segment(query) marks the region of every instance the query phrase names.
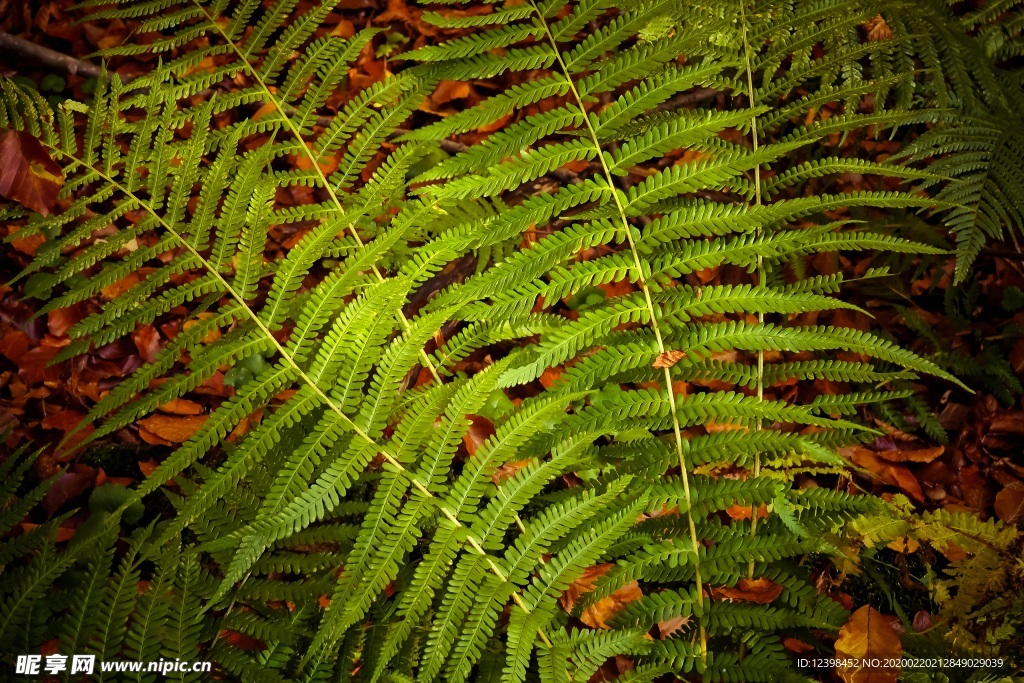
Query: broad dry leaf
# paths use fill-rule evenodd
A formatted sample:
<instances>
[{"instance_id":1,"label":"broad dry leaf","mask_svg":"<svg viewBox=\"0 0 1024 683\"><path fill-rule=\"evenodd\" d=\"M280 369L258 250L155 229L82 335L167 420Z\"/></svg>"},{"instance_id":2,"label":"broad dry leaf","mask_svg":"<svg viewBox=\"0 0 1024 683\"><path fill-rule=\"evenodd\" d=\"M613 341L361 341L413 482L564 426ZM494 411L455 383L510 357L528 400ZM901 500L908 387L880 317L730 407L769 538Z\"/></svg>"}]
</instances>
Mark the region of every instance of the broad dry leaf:
<instances>
[{"instance_id":1,"label":"broad dry leaf","mask_svg":"<svg viewBox=\"0 0 1024 683\"><path fill-rule=\"evenodd\" d=\"M439 81L430 99L437 106L446 104L454 100L460 100L469 97L472 91L472 87L468 82L447 80Z\"/></svg>"},{"instance_id":2,"label":"broad dry leaf","mask_svg":"<svg viewBox=\"0 0 1024 683\"><path fill-rule=\"evenodd\" d=\"M783 647L792 652L799 653L809 652L814 650L814 646L792 637L787 637L783 639Z\"/></svg>"},{"instance_id":3,"label":"broad dry leaf","mask_svg":"<svg viewBox=\"0 0 1024 683\"><path fill-rule=\"evenodd\" d=\"M868 42L877 42L891 39L893 36L893 32L887 23L881 15L878 15L869 20L863 25L866 31Z\"/></svg>"},{"instance_id":4,"label":"broad dry leaf","mask_svg":"<svg viewBox=\"0 0 1024 683\"><path fill-rule=\"evenodd\" d=\"M466 433L463 435L462 440L468 454L472 457L481 446L490 438L495 435L495 431L493 423L488 419L478 415L467 415L470 421L470 425Z\"/></svg>"},{"instance_id":5,"label":"broad dry leaf","mask_svg":"<svg viewBox=\"0 0 1024 683\"><path fill-rule=\"evenodd\" d=\"M200 340L202 344L210 344L221 338L221 331L216 327L209 330ZM200 324L200 320L193 319L185 321L182 327L183 330L187 330L196 325ZM197 316L201 319L207 319L213 316L213 313L205 312Z\"/></svg>"},{"instance_id":6,"label":"broad dry leaf","mask_svg":"<svg viewBox=\"0 0 1024 683\"><path fill-rule=\"evenodd\" d=\"M603 598L583 611L580 618L583 623L593 628L606 629L611 628L605 622L631 603L640 599L643 595L638 583L635 579L621 587L609 596Z\"/></svg>"},{"instance_id":7,"label":"broad dry leaf","mask_svg":"<svg viewBox=\"0 0 1024 683\"><path fill-rule=\"evenodd\" d=\"M768 604L778 597L783 592L783 586L765 577L761 577L754 579L741 579L735 587L729 587L711 588L711 595L716 598L755 603L760 604Z\"/></svg>"},{"instance_id":8,"label":"broad dry leaf","mask_svg":"<svg viewBox=\"0 0 1024 683\"><path fill-rule=\"evenodd\" d=\"M659 369L670 368L673 366L680 360L686 356L686 352L679 350L667 350L669 351L662 352L653 363L652 368Z\"/></svg>"},{"instance_id":9,"label":"broad dry leaf","mask_svg":"<svg viewBox=\"0 0 1024 683\"><path fill-rule=\"evenodd\" d=\"M496 485L513 476L522 469L535 460L527 458L526 460L516 461L506 463L497 468L491 476L491 481Z\"/></svg>"},{"instance_id":10,"label":"broad dry leaf","mask_svg":"<svg viewBox=\"0 0 1024 683\"><path fill-rule=\"evenodd\" d=\"M142 277L136 272L132 272L122 278L101 289L100 292L103 299L109 301L126 292L142 281Z\"/></svg>"},{"instance_id":11,"label":"broad dry leaf","mask_svg":"<svg viewBox=\"0 0 1024 683\"><path fill-rule=\"evenodd\" d=\"M44 216L48 215L55 206L64 178L60 166L52 160L40 142L27 131L6 131L0 139L0 195Z\"/></svg>"},{"instance_id":12,"label":"broad dry leaf","mask_svg":"<svg viewBox=\"0 0 1024 683\"><path fill-rule=\"evenodd\" d=\"M911 471L903 465L890 463L882 459L877 452L860 446L840 448L840 453L851 460L855 464L874 474L884 483L897 486L919 503L923 503L925 499L923 491L917 479Z\"/></svg>"},{"instance_id":13,"label":"broad dry leaf","mask_svg":"<svg viewBox=\"0 0 1024 683\"><path fill-rule=\"evenodd\" d=\"M840 635L835 644L837 658L854 660L899 658L902 654L902 646L898 635L887 618L870 606L863 606L854 613L840 631ZM845 683L896 683L899 675L899 668L848 666L850 667L837 667L836 671Z\"/></svg>"},{"instance_id":14,"label":"broad dry leaf","mask_svg":"<svg viewBox=\"0 0 1024 683\"><path fill-rule=\"evenodd\" d=\"M664 640L671 637L690 623L691 619L689 617L677 616L666 620L660 621L657 623L660 639Z\"/></svg>"},{"instance_id":15,"label":"broad dry leaf","mask_svg":"<svg viewBox=\"0 0 1024 683\"><path fill-rule=\"evenodd\" d=\"M996 495L995 502L995 511L1000 520L1008 524L1015 524L1024 517L1024 482L1016 481L1011 483L1003 489Z\"/></svg>"},{"instance_id":16,"label":"broad dry leaf","mask_svg":"<svg viewBox=\"0 0 1024 683\"><path fill-rule=\"evenodd\" d=\"M161 339L159 334L153 325L147 324L133 331L131 336L142 360L149 364L154 363L161 348Z\"/></svg>"},{"instance_id":17,"label":"broad dry leaf","mask_svg":"<svg viewBox=\"0 0 1024 683\"><path fill-rule=\"evenodd\" d=\"M173 415L200 415L204 413L203 406L191 400L176 398L158 408L161 412Z\"/></svg>"},{"instance_id":18,"label":"broad dry leaf","mask_svg":"<svg viewBox=\"0 0 1024 683\"><path fill-rule=\"evenodd\" d=\"M563 593L560 597L560 601L566 612L572 613L576 603L580 596L591 591L595 588L597 580L606 573L614 566L613 563L604 563L604 564L588 567L581 574Z\"/></svg>"},{"instance_id":19,"label":"broad dry leaf","mask_svg":"<svg viewBox=\"0 0 1024 683\"><path fill-rule=\"evenodd\" d=\"M911 450L880 450L874 452L878 457L891 462L905 462L928 463L933 461L944 453L945 448L942 446L937 446L932 448L917 449Z\"/></svg>"},{"instance_id":20,"label":"broad dry leaf","mask_svg":"<svg viewBox=\"0 0 1024 683\"><path fill-rule=\"evenodd\" d=\"M559 366L556 367L548 368L542 374L539 379L540 383L546 388L552 388L557 383L559 378L564 372L563 368Z\"/></svg>"},{"instance_id":21,"label":"broad dry leaf","mask_svg":"<svg viewBox=\"0 0 1024 683\"><path fill-rule=\"evenodd\" d=\"M746 505L735 504L724 511L732 520L744 520L751 519L753 511L750 505ZM768 510L766 505L760 505L757 512L759 520L768 516Z\"/></svg>"},{"instance_id":22,"label":"broad dry leaf","mask_svg":"<svg viewBox=\"0 0 1024 683\"><path fill-rule=\"evenodd\" d=\"M62 409L48 416L41 421L41 427L49 429L57 429L63 432L69 432L78 425L85 416L84 413L69 409Z\"/></svg>"},{"instance_id":23,"label":"broad dry leaf","mask_svg":"<svg viewBox=\"0 0 1024 683\"><path fill-rule=\"evenodd\" d=\"M151 459L144 461L139 461L138 464L139 469L142 474L147 477L151 475L156 469L158 465L155 460Z\"/></svg>"},{"instance_id":24,"label":"broad dry leaf","mask_svg":"<svg viewBox=\"0 0 1024 683\"><path fill-rule=\"evenodd\" d=\"M176 416L155 414L150 417L139 421L138 425L157 436L173 443L181 443L185 441L200 428L207 419L208 415L188 416Z\"/></svg>"}]
</instances>

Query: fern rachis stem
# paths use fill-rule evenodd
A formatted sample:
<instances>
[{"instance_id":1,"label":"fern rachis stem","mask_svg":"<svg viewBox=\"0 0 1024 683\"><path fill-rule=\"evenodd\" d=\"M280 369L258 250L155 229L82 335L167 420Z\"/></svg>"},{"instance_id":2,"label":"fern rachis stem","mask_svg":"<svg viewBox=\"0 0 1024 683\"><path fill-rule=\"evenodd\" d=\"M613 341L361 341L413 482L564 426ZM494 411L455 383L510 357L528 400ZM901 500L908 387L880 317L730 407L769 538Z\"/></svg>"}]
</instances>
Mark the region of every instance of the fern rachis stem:
<instances>
[{"instance_id":1,"label":"fern rachis stem","mask_svg":"<svg viewBox=\"0 0 1024 683\"><path fill-rule=\"evenodd\" d=\"M198 0L192 2L199 8L207 19L240 59L246 70L264 92L265 96L282 118L285 125L299 143L302 153L306 156L339 213L345 213L342 204L319 164L319 160L311 151L283 105L275 96L270 88L237 45L224 31L222 26L208 13ZM435 380L440 385L441 380L436 368L426 351L421 348L419 356ZM365 246L353 223L349 223L348 230L356 242L360 250L365 250ZM399 310L398 319L405 332L409 332L410 324L403 312ZM375 263L370 266L378 279L382 283L385 279Z\"/></svg>"},{"instance_id":2,"label":"fern rachis stem","mask_svg":"<svg viewBox=\"0 0 1024 683\"><path fill-rule=\"evenodd\" d=\"M753 73L751 62L751 47L748 40L745 8L746 0L739 0L746 77L748 90L748 106L753 110L755 106L754 96ZM764 348L757 351L756 391L758 400L762 401L764 397ZM761 177L760 164L754 166L755 194L755 206L762 206ZM751 130L752 150L756 154L759 148L759 142L756 115L752 115L750 120ZM759 287L764 287L766 279L763 257L759 252L757 256L757 278ZM756 535L758 516L757 504L751 504L751 536ZM754 477L760 476L761 463L760 451L755 451L753 473ZM752 559L748 566L748 578L753 579L755 564ZM760 310L757 315L759 325L764 325L764 313ZM764 426L759 418L756 423L756 428L759 432ZM756 233L760 239L763 228L759 226Z\"/></svg>"},{"instance_id":3,"label":"fern rachis stem","mask_svg":"<svg viewBox=\"0 0 1024 683\"><path fill-rule=\"evenodd\" d=\"M664 354L666 349L658 322L656 310L644 273L632 231L612 175L606 161L595 129L586 113L586 107L576 87L546 20L535 1L530 1L539 22L552 48L563 75L574 98L583 115L583 120L595 149L606 182L612 195L632 257L637 275L637 282L643 293L652 328L660 354ZM692 501L680 423L675 402L675 395L670 368L664 369L664 381L673 424L673 430L687 510L687 519L694 555L698 607L703 611L703 583L700 570L700 544L692 512ZM702 663L707 663L707 638L705 626L701 622L699 629Z\"/></svg>"}]
</instances>

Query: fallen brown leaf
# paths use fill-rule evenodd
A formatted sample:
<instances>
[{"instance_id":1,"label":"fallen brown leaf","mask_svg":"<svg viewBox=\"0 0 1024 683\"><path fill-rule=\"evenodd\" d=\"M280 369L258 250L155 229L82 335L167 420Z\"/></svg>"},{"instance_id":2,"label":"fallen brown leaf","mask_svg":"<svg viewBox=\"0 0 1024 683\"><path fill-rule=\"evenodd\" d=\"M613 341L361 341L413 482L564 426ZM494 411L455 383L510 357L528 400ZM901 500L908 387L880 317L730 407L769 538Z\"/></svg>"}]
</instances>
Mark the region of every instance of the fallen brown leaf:
<instances>
[{"instance_id":1,"label":"fallen brown leaf","mask_svg":"<svg viewBox=\"0 0 1024 683\"><path fill-rule=\"evenodd\" d=\"M580 596L591 591L595 588L597 580L611 569L614 565L611 563L604 563L604 564L588 567L581 574L560 596L560 602L567 613L572 613L576 603Z\"/></svg>"},{"instance_id":2,"label":"fallen brown leaf","mask_svg":"<svg viewBox=\"0 0 1024 683\"><path fill-rule=\"evenodd\" d=\"M902 645L898 635L888 619L870 606L863 606L854 613L840 631L840 635L835 643L836 657L852 660L898 658L902 655ZM859 666L836 667L837 673L845 683L897 683L899 672L897 668L871 668Z\"/></svg>"},{"instance_id":3,"label":"fallen brown leaf","mask_svg":"<svg viewBox=\"0 0 1024 683\"><path fill-rule=\"evenodd\" d=\"M634 580L623 586L610 595L600 600L583 611L580 618L583 623L593 628L610 629L606 621L631 603L640 599L643 595L638 583Z\"/></svg>"},{"instance_id":4,"label":"fallen brown leaf","mask_svg":"<svg viewBox=\"0 0 1024 683\"><path fill-rule=\"evenodd\" d=\"M63 184L64 178L60 166L52 160L40 142L26 131L12 131L5 132L0 139L0 196L19 203L29 209L45 216L49 214L56 204L59 191Z\"/></svg>"},{"instance_id":5,"label":"fallen brown leaf","mask_svg":"<svg viewBox=\"0 0 1024 683\"><path fill-rule=\"evenodd\" d=\"M167 403L162 405L158 408L161 412L173 415L200 415L204 413L204 409L200 404L186 399L176 398Z\"/></svg>"},{"instance_id":6,"label":"fallen brown leaf","mask_svg":"<svg viewBox=\"0 0 1024 683\"><path fill-rule=\"evenodd\" d=\"M680 360L686 356L686 352L679 350L667 350L669 351L662 352L653 363L652 368L659 369L670 368L673 366Z\"/></svg>"},{"instance_id":7,"label":"fallen brown leaf","mask_svg":"<svg viewBox=\"0 0 1024 683\"><path fill-rule=\"evenodd\" d=\"M912 450L883 450L875 451L875 455L884 460L897 463L904 462L927 463L931 462L943 454L945 448L941 445L933 448L918 449Z\"/></svg>"},{"instance_id":8,"label":"fallen brown leaf","mask_svg":"<svg viewBox=\"0 0 1024 683\"><path fill-rule=\"evenodd\" d=\"M175 416L155 414L150 417L139 421L139 425L157 436L173 443L181 443L185 441L200 428L207 419L208 415L188 416Z\"/></svg>"},{"instance_id":9,"label":"fallen brown leaf","mask_svg":"<svg viewBox=\"0 0 1024 683\"><path fill-rule=\"evenodd\" d=\"M466 433L463 435L462 440L468 454L472 457L479 448L491 437L495 434L494 424L488 419L478 415L469 415L470 422L470 426Z\"/></svg>"},{"instance_id":10,"label":"fallen brown leaf","mask_svg":"<svg viewBox=\"0 0 1024 683\"><path fill-rule=\"evenodd\" d=\"M135 330L131 335L140 356L146 363L154 363L161 348L161 339L159 333L153 325L146 324Z\"/></svg>"},{"instance_id":11,"label":"fallen brown leaf","mask_svg":"<svg viewBox=\"0 0 1024 683\"><path fill-rule=\"evenodd\" d=\"M132 272L126 276L101 289L101 296L106 300L111 300L126 292L142 281L142 277L136 272Z\"/></svg>"},{"instance_id":12,"label":"fallen brown leaf","mask_svg":"<svg viewBox=\"0 0 1024 683\"><path fill-rule=\"evenodd\" d=\"M499 485L503 481L513 476L522 469L531 463L532 459L516 461L506 463L497 468L491 476L492 481L495 485Z\"/></svg>"},{"instance_id":13,"label":"fallen brown leaf","mask_svg":"<svg viewBox=\"0 0 1024 683\"><path fill-rule=\"evenodd\" d=\"M996 496L994 505L997 516L1004 522L1008 524L1015 524L1024 517L1024 482L1016 481L1003 488Z\"/></svg>"},{"instance_id":14,"label":"fallen brown leaf","mask_svg":"<svg viewBox=\"0 0 1024 683\"><path fill-rule=\"evenodd\" d=\"M690 617L677 616L657 623L660 637L663 640L670 637L684 627L690 623Z\"/></svg>"},{"instance_id":15,"label":"fallen brown leaf","mask_svg":"<svg viewBox=\"0 0 1024 683\"><path fill-rule=\"evenodd\" d=\"M911 471L903 465L890 463L879 457L879 453L860 446L853 446L840 449L840 453L848 458L855 464L874 474L884 483L897 486L918 502L923 503L925 500L923 491L917 479Z\"/></svg>"},{"instance_id":16,"label":"fallen brown leaf","mask_svg":"<svg viewBox=\"0 0 1024 683\"><path fill-rule=\"evenodd\" d=\"M800 653L806 652L814 650L814 646L792 637L783 638L783 646L791 652Z\"/></svg>"},{"instance_id":17,"label":"fallen brown leaf","mask_svg":"<svg viewBox=\"0 0 1024 683\"><path fill-rule=\"evenodd\" d=\"M735 587L723 587L711 588L711 595L715 598L763 604L768 604L777 598L783 591L783 586L765 577L760 577L756 579L741 579Z\"/></svg>"}]
</instances>

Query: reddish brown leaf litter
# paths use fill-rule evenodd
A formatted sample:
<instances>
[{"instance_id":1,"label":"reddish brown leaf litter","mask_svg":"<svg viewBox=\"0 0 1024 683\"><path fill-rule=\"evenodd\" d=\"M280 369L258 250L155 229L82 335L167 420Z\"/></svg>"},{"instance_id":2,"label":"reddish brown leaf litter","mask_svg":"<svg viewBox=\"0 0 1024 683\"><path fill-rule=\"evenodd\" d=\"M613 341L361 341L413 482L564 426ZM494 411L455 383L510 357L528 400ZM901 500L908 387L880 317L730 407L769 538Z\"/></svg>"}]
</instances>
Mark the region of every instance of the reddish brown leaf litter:
<instances>
[{"instance_id":1,"label":"reddish brown leaf litter","mask_svg":"<svg viewBox=\"0 0 1024 683\"><path fill-rule=\"evenodd\" d=\"M751 602L759 604L768 604L775 600L784 590L783 586L765 577L761 577L754 579L740 579L735 587L726 587L712 588L710 592L712 597L720 599L743 602Z\"/></svg>"},{"instance_id":2,"label":"reddish brown leaf litter","mask_svg":"<svg viewBox=\"0 0 1024 683\"><path fill-rule=\"evenodd\" d=\"M5 132L0 139L0 195L44 216L49 215L56 204L59 192L64 180L61 168L49 155L39 141L28 132L11 130Z\"/></svg>"}]
</instances>

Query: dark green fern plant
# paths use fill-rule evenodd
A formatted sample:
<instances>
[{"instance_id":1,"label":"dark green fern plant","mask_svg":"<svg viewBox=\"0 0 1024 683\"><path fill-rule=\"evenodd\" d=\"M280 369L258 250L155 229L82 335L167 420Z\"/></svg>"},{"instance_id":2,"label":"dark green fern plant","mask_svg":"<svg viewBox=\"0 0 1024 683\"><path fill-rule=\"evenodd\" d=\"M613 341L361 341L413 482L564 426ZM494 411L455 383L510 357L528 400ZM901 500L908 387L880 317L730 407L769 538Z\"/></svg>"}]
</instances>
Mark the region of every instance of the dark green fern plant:
<instances>
[{"instance_id":1,"label":"dark green fern plant","mask_svg":"<svg viewBox=\"0 0 1024 683\"><path fill-rule=\"evenodd\" d=\"M949 204L944 219L956 240L956 285L964 282L983 246L990 240L1011 239L1016 246L1024 229L1024 140L1021 136L1022 82L1019 60L1023 45L1021 35L1024 6L1019 0L996 0L965 10L952 0L930 0L906 3L877 3L878 14L886 19L899 47L875 60L881 70L916 70L920 76L897 88L897 99L906 106L934 108L942 112L938 123L905 149L903 159L928 163L929 170L952 181L924 180L919 189L937 189L936 198Z\"/></svg>"},{"instance_id":2,"label":"dark green fern plant","mask_svg":"<svg viewBox=\"0 0 1024 683\"><path fill-rule=\"evenodd\" d=\"M702 673L709 681L802 678L781 645L784 635L837 630L846 613L815 589L801 558L834 551L845 522L876 511L878 501L824 488L792 489L797 472L843 473L836 450L867 433L855 420L860 405L909 395L885 385L926 373L956 381L936 365L871 334L815 322L851 305L837 297L844 275L802 276L808 254L859 250L929 251L928 247L870 230L846 217L847 207L924 208L929 201L911 192L879 191L802 196L806 179L848 172L928 182L930 173L853 157L841 141L926 120L887 95L913 74L872 67L893 44L863 41L857 27L875 14L870 3L846 0L746 3L642 2L621 10L602 0L527 2L449 17L443 8L423 17L466 35L403 55L406 64L330 113L324 105L374 31L340 40L322 30L334 0L300 15L290 1L123 3L97 15L133 19L151 40L112 51L165 53L154 71L126 85L115 75L103 82L89 106L66 102L53 119L44 103L5 82L7 125L32 131L65 167L67 210L28 220L19 235L53 234L28 271L47 274L58 293L43 312L85 301L134 272L140 280L73 328L62 359L110 343L184 305L191 318L158 355L93 406L91 441L110 434L233 367L256 368L182 446L62 550L44 544L5 587L3 652L30 650L52 636L58 578L86 564L85 596L69 603L83 626L73 642L110 658L201 652L238 680L586 681L610 657L630 654L639 664L623 681ZM484 80L501 74L515 84L467 110L403 134L395 134L439 80ZM598 563L613 563L576 612L636 580L644 595L602 630L582 629L557 601L568 586ZM512 123L408 181L411 168L443 140L511 115ZM127 553L111 544L129 512L160 493L175 509L133 535ZM797 401L780 387L822 379L871 383L876 390ZM754 579L779 587L771 604L713 599L714 590ZM717 89L732 105L723 111L683 108L673 98L698 86ZM560 300L610 282L627 291L567 316ZM270 230L285 223L298 225L304 236L281 255L266 253ZM466 256L479 259L475 275L440 289L438 273ZM493 418L494 434L469 454L459 444L483 413ZM277 192L294 184L313 188L311 203L285 207ZM714 267L729 274L728 284L702 286L694 274ZM666 639L649 639L654 624L679 617L683 626ZM225 437L259 409L264 417L233 444ZM257 638L266 650L236 649L225 632ZM144 573L149 587L137 600L118 597ZM820 120L812 114L825 103L841 103L841 113ZM564 367L554 384L538 378ZM500 467L522 465L502 480Z\"/></svg>"}]
</instances>

